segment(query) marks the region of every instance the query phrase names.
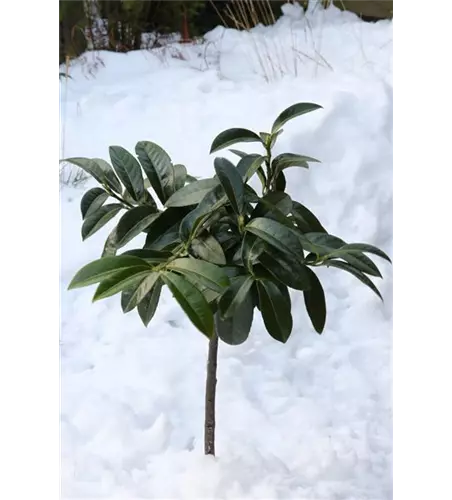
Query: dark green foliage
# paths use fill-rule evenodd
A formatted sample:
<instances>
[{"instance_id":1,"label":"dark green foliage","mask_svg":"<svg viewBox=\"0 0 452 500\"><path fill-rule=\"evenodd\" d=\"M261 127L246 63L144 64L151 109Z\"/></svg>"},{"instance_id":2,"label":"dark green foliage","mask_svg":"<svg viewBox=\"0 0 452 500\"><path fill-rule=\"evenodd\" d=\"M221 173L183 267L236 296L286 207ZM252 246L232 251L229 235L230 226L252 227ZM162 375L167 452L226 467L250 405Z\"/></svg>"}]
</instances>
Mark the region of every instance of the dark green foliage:
<instances>
[{"instance_id":1,"label":"dark green foliage","mask_svg":"<svg viewBox=\"0 0 452 500\"><path fill-rule=\"evenodd\" d=\"M391 261L382 250L365 243L348 243L329 233L309 209L285 193L284 169L291 167L307 167L318 160L285 152L272 159L272 149L286 122L305 113L320 109L319 105L299 103L282 112L275 121L271 132L254 132L240 128L225 130L214 139L211 151L220 150L238 142L257 142L264 154L247 154L235 149L236 164L224 158L215 158L214 165L216 174L213 178L198 180L189 175L183 165L173 164L168 154L159 146L151 142L139 142L136 147L137 159L123 148L116 146L110 148L112 166L100 159L74 158L68 160L92 175L102 186L88 190L81 201L83 239L87 238L99 230L120 212L124 211L106 241L103 257L82 268L71 282L70 289L98 283L94 301L121 293L121 304L124 314L136 308L144 324L148 325L156 311L162 287L167 286L192 323L209 338L216 328L219 338L233 346L245 342L250 332L255 308L259 311L269 334L283 344L289 339L293 324L289 289L302 292L306 309L315 330L322 334L326 320L326 304L324 290L313 269L319 266L333 267L351 274L380 297L380 293L369 277L381 278L381 273L368 254ZM117 251L140 235L145 238L143 248L136 248L116 256ZM247 183L256 174L262 183L262 194L257 194ZM158 209L156 198L163 207ZM112 197L112 203L104 203Z\"/></svg>"}]
</instances>

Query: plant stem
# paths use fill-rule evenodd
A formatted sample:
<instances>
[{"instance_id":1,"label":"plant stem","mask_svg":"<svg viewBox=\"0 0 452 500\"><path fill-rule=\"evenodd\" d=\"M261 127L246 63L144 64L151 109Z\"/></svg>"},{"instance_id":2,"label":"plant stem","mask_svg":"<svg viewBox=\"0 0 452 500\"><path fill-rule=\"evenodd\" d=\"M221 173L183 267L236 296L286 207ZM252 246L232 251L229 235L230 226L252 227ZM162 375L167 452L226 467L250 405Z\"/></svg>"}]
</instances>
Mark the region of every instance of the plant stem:
<instances>
[{"instance_id":1,"label":"plant stem","mask_svg":"<svg viewBox=\"0 0 452 500\"><path fill-rule=\"evenodd\" d=\"M205 403L205 412L204 445L205 455L211 455L215 456L215 406L216 386L217 380L216 376L217 368L218 340L218 336L216 330L210 339L209 343L206 384Z\"/></svg>"}]
</instances>

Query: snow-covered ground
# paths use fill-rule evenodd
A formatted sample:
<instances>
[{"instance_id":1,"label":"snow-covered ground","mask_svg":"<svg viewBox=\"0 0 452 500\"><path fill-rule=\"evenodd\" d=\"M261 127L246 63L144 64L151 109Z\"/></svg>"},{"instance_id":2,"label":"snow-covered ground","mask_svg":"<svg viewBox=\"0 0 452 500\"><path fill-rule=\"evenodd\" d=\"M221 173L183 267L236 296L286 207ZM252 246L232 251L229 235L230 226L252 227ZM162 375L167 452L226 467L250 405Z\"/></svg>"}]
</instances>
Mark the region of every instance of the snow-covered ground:
<instances>
[{"instance_id":1,"label":"snow-covered ground","mask_svg":"<svg viewBox=\"0 0 452 500\"><path fill-rule=\"evenodd\" d=\"M190 324L166 290L150 327L144 328L135 312L123 316L117 297L91 304L93 288L66 292L68 282L80 267L100 255L108 227L83 243L80 236L81 218L78 204L84 191L96 183L89 181L83 186L61 188L61 409L62 491L64 497L96 498L215 499L385 500L392 498L392 405L391 390L392 280L391 267L379 261L384 279L377 283L385 300L384 304L355 279L334 269L318 270L327 295L328 317L324 335L318 336L311 327L301 295L293 298L294 330L286 346L276 342L265 332L261 318L256 313L250 338L238 348L220 344L217 405L217 458L203 457L203 424L206 339ZM87 78L92 53L86 55L85 64L75 63L70 72L73 79L61 83L63 156L108 157L108 145L121 145L132 151L138 140L151 140L163 146L177 163L184 163L193 176L212 176L213 160L208 153L212 139L223 129L236 126L266 131L280 111L298 101L320 103L325 109L296 119L286 126L275 151L307 154L323 160L309 169L292 169L288 175L289 192L313 210L330 232L347 240L373 243L392 255L392 22L364 23L351 14L317 8L307 22L300 8L288 6L275 27L258 27L251 34L218 28L207 35L205 44L123 54L99 53L103 63Z\"/></svg>"}]
</instances>

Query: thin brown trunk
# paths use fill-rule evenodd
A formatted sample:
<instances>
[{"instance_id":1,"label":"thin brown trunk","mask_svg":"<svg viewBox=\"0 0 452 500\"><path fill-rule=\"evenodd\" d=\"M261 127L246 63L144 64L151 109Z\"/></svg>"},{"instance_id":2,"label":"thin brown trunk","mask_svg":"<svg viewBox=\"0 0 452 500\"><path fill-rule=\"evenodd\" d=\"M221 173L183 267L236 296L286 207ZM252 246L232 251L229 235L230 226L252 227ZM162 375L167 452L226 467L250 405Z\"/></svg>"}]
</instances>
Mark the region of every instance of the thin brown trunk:
<instances>
[{"instance_id":1,"label":"thin brown trunk","mask_svg":"<svg viewBox=\"0 0 452 500\"><path fill-rule=\"evenodd\" d=\"M215 455L215 406L216 386L217 380L216 375L217 369L218 337L215 331L209 342L208 357L207 369L206 386L205 411L205 424L204 447L206 455Z\"/></svg>"}]
</instances>

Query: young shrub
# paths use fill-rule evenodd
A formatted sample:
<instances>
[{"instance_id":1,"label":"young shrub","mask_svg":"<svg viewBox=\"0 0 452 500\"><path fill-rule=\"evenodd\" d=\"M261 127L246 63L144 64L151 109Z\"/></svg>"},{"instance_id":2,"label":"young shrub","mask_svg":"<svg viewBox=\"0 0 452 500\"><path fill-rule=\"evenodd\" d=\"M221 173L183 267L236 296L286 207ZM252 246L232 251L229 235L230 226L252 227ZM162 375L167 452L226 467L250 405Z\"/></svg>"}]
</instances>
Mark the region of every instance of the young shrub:
<instances>
[{"instance_id":1,"label":"young shrub","mask_svg":"<svg viewBox=\"0 0 452 500\"><path fill-rule=\"evenodd\" d=\"M382 277L370 254L391 261L382 250L366 243L348 243L329 233L311 211L286 193L285 169L293 167L307 168L319 160L289 152L272 157L272 150L287 121L322 107L311 103L298 103L283 111L276 119L270 132L257 133L243 128L229 129L219 134L212 143L211 154L241 142L254 142L264 147L262 154L248 154L232 149L239 158L236 166L226 158L218 157L214 159L215 177L198 180L188 174L185 166L173 163L167 153L157 144L146 141L138 142L135 149L137 158L119 145L110 147L111 165L102 159L72 158L65 160L80 167L97 180L101 186L87 190L81 201L82 239L88 238L116 216L120 218L106 241L101 258L88 264L77 273L69 285L71 289L97 284L93 300L99 300L120 293L123 313L136 309L145 327L149 324L157 309L162 288L167 286L194 326L210 340L206 387L205 454L215 454L215 403L218 338L232 346L246 342L257 309L269 334L277 341L286 343L291 334L293 325L289 288L301 292L314 329L320 335L324 330L327 314L324 290L313 269L321 266L334 267L351 274L382 298L370 277ZM144 231L147 238L143 247L120 253L122 248ZM259 195L248 183L255 174L260 179L262 191ZM158 209L157 198L164 208Z\"/></svg>"}]
</instances>

